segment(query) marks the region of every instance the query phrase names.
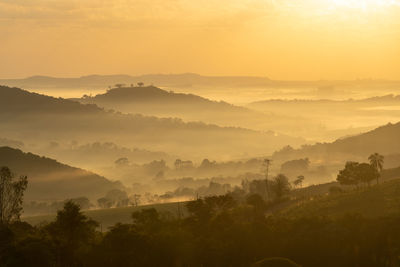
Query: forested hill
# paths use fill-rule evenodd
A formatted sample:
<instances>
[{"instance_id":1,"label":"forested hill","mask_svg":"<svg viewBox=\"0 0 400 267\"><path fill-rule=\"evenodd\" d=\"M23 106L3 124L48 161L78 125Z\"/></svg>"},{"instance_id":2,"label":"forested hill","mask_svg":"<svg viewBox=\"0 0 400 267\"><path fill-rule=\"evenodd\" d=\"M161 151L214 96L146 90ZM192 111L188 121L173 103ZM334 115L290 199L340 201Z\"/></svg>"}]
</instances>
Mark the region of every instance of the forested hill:
<instances>
[{"instance_id":1,"label":"forested hill","mask_svg":"<svg viewBox=\"0 0 400 267\"><path fill-rule=\"evenodd\" d=\"M110 89L106 93L97 95L92 97L88 96L76 100L86 104L96 104L101 107L134 114L136 113L161 117L176 117L184 119L186 121L201 121L207 123L216 124L220 126L232 126L264 131L271 130L296 136L303 130L313 128L320 128L319 124L306 119L288 115L283 116L269 112L267 113L258 112L244 107L234 105L221 101L215 101L192 94L178 93L171 91L167 91L153 86L139 87L132 86Z\"/></svg>"},{"instance_id":2,"label":"forested hill","mask_svg":"<svg viewBox=\"0 0 400 267\"><path fill-rule=\"evenodd\" d=\"M370 154L377 152L384 155L394 155L400 153L400 123L392 124L390 123L368 132L358 135L336 140L335 142L329 143L320 143L313 145L304 146L300 149L294 149L287 147L273 154L275 158L298 158L307 157L318 160L351 160L356 158L360 158L366 160ZM396 165L400 167L400 162Z\"/></svg>"},{"instance_id":3,"label":"forested hill","mask_svg":"<svg viewBox=\"0 0 400 267\"><path fill-rule=\"evenodd\" d=\"M25 200L29 201L30 199L47 201L58 200L63 200L68 198L81 197L86 197L96 199L104 195L110 190L124 187L118 182L113 182L103 177L87 171L60 163L53 159L43 157L30 153L25 153L20 150L7 147L0 147L0 167L9 167L16 176L24 175L28 176L28 188L26 192Z\"/></svg>"},{"instance_id":4,"label":"forested hill","mask_svg":"<svg viewBox=\"0 0 400 267\"><path fill-rule=\"evenodd\" d=\"M125 87L110 89L106 93L97 95L93 97L85 97L79 100L86 103L106 103L125 104L129 103L136 104L146 104L173 105L177 104L191 106L194 108L211 108L229 111L237 110L248 111L248 109L232 105L225 102L219 102L210 100L193 94L177 93L161 89L154 86L147 86L145 87Z\"/></svg>"},{"instance_id":5,"label":"forested hill","mask_svg":"<svg viewBox=\"0 0 400 267\"><path fill-rule=\"evenodd\" d=\"M127 147L141 147L151 150L164 151L169 153L181 155L184 153L192 158L197 157L204 157L212 155L222 156L238 156L247 153L262 154L269 153L286 145L299 145L303 143L303 139L280 135L273 132L260 132L234 127L221 127L200 122L185 122L180 119L127 114L105 110L94 105L85 105L69 100L31 93L17 88L0 87L0 130L3 137L9 137L26 142L48 141L49 140L70 142L77 139L82 143L90 143L98 141L105 142L112 142Z\"/></svg>"},{"instance_id":6,"label":"forested hill","mask_svg":"<svg viewBox=\"0 0 400 267\"><path fill-rule=\"evenodd\" d=\"M34 113L76 113L74 114L83 113L91 113L102 112L103 110L93 105L83 105L75 101L68 100L61 98L55 98L40 94L28 92L19 88L13 88L5 86L0 86L0 118L1 118L7 115L20 115L25 113L27 115Z\"/></svg>"}]
</instances>

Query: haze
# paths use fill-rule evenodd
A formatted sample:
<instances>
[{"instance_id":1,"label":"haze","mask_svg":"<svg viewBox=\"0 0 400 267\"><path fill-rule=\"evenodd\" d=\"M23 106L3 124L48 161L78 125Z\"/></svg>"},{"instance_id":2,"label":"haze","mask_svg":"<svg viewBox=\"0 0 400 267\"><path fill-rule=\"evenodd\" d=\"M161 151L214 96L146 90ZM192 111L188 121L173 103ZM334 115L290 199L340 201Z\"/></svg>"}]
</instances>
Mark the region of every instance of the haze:
<instances>
[{"instance_id":1,"label":"haze","mask_svg":"<svg viewBox=\"0 0 400 267\"><path fill-rule=\"evenodd\" d=\"M181 266L231 267L370 266L397 267L400 263L400 0L58 0L0 0L0 266L118 267Z\"/></svg>"},{"instance_id":2,"label":"haze","mask_svg":"<svg viewBox=\"0 0 400 267\"><path fill-rule=\"evenodd\" d=\"M116 0L106 1L98 0L9 0L0 2L0 58L4 64L0 64L0 78L20 78L33 75L44 75L68 77L85 75L93 73L100 74L124 73L129 74L194 72L209 75L238 75L267 76L274 79L287 80L349 79L365 78L386 79L398 79L400 74L400 5L398 0L354 0L350 1L330 0L229 0L216 1L170 0L126 1Z\"/></svg>"}]
</instances>

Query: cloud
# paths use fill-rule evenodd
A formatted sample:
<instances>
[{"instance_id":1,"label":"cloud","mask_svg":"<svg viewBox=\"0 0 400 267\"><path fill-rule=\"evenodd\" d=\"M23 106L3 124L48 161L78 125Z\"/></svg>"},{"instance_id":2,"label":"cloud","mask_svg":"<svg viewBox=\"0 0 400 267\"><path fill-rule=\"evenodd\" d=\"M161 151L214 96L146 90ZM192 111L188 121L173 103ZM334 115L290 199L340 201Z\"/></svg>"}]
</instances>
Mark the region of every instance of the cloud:
<instances>
[{"instance_id":1,"label":"cloud","mask_svg":"<svg viewBox=\"0 0 400 267\"><path fill-rule=\"evenodd\" d=\"M27 21L42 26L77 25L82 26L87 25L91 27L97 25L104 27L146 25L177 25L180 23L186 23L196 25L203 23L209 26L214 22L219 21L222 23L225 19L229 21L237 20L237 23L244 22L262 16L268 16L274 8L273 1L251 0L215 0L203 1L181 0L79 0L3 0L0 3L0 20L16 23L24 23Z\"/></svg>"}]
</instances>

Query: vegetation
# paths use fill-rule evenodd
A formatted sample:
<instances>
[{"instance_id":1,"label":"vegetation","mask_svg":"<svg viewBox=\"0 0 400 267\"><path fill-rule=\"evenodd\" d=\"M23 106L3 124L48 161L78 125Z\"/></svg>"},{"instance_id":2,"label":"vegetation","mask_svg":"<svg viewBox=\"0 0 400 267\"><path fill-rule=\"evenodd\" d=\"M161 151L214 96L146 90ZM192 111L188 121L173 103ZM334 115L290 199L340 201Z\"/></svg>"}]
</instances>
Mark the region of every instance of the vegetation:
<instances>
[{"instance_id":1,"label":"vegetation","mask_svg":"<svg viewBox=\"0 0 400 267\"><path fill-rule=\"evenodd\" d=\"M28 203L31 201L41 201L70 199L85 196L89 198L98 198L104 195L109 191L113 189L121 189L124 187L118 182L113 182L103 177L87 171L60 163L55 160L30 153L25 153L18 149L14 149L9 147L0 147L0 162L8 167L18 174L25 174L29 173L29 186L26 191L25 197Z\"/></svg>"},{"instance_id":2,"label":"vegetation","mask_svg":"<svg viewBox=\"0 0 400 267\"><path fill-rule=\"evenodd\" d=\"M376 173L377 184L378 182L379 184L379 178L381 175L382 169L383 171L384 156L381 155L377 153L373 153L375 154L370 155L368 159L369 159L371 165L374 169Z\"/></svg>"},{"instance_id":3,"label":"vegetation","mask_svg":"<svg viewBox=\"0 0 400 267\"><path fill-rule=\"evenodd\" d=\"M6 243L2 242L0 249L0 260L8 266L74 266L252 266L274 266L265 263L273 263L288 264L279 266L395 266L399 264L397 251L400 247L400 215L398 206L392 202L392 212L370 216L355 213L347 208L352 203L362 203L366 206L370 206L370 193L384 192L387 196L398 199L400 184L398 180L368 189L361 195L356 191L320 198L296 207L296 211L314 211L312 206L327 202L336 201L328 210L319 210L314 213L292 213L292 207L274 215L264 216L269 207L259 195L250 195L244 200L236 200L231 194L200 199L187 203L188 214L184 216L174 216L159 212L153 208L138 210L133 213L129 222L116 224L103 233L96 231L96 223L80 212L76 204L68 201L58 214L54 222L33 227L25 223L16 222L1 229L2 237L9 239ZM335 214L331 208L337 208L340 212ZM327 212L336 216L324 216ZM343 199L347 203L341 203L339 199Z\"/></svg>"},{"instance_id":4,"label":"vegetation","mask_svg":"<svg viewBox=\"0 0 400 267\"><path fill-rule=\"evenodd\" d=\"M0 170L0 224L8 224L14 220L18 220L21 214L22 209L23 195L28 183L26 176L21 176L18 181L14 181L14 176L11 171L8 167L1 167Z\"/></svg>"}]
</instances>

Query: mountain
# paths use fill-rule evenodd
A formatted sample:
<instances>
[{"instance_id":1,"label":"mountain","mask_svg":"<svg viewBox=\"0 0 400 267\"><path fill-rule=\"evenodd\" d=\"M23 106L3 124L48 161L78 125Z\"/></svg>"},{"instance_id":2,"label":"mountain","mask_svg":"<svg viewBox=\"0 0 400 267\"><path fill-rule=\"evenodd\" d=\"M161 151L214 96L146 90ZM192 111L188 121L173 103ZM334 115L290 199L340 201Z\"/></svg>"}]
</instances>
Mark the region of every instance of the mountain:
<instances>
[{"instance_id":1,"label":"mountain","mask_svg":"<svg viewBox=\"0 0 400 267\"><path fill-rule=\"evenodd\" d=\"M141 82L148 84L156 84L163 87L218 87L225 87L229 88L236 87L285 87L289 88L298 87L316 87L325 88L335 86L374 86L384 84L387 86L398 86L400 81L368 80L338 81L329 81L325 80L315 81L286 81L272 80L266 77L246 76L206 76L190 73L182 74L153 74L136 76L124 75L92 75L75 78L60 78L44 76L35 76L22 79L4 79L0 80L0 84L26 88L70 88L97 87L105 88L105 87L119 83L122 84L135 84Z\"/></svg>"},{"instance_id":2,"label":"mountain","mask_svg":"<svg viewBox=\"0 0 400 267\"><path fill-rule=\"evenodd\" d=\"M308 157L312 161L323 163L342 163L350 160L367 161L368 156L373 153L377 152L383 155L388 155L387 158L400 159L395 155L400 154L400 122L395 124L390 123L365 133L345 138L339 139L331 143L320 143L313 145L306 145L299 149L295 149L288 147L274 153L273 158L280 160L286 160L304 158ZM400 161L397 166L394 166L395 162L391 162L391 167L397 167L400 166Z\"/></svg>"},{"instance_id":3,"label":"mountain","mask_svg":"<svg viewBox=\"0 0 400 267\"><path fill-rule=\"evenodd\" d=\"M358 99L336 100L323 99L313 100L303 100L297 99L291 100L273 99L254 102L245 107L261 112L279 113L284 116L288 116L294 114L300 114L311 121L319 121L327 128L321 132L321 137L316 140L334 141L339 137L358 134L372 130L389 122L398 122L400 114L400 95L387 94L382 96Z\"/></svg>"},{"instance_id":4,"label":"mountain","mask_svg":"<svg viewBox=\"0 0 400 267\"><path fill-rule=\"evenodd\" d=\"M258 130L272 130L291 135L299 135L304 131L310 132L312 128L322 130L320 124L316 123L312 123L306 119L288 115L284 116L274 114L257 112L244 107L237 106L221 101L213 101L193 94L179 93L168 91L152 86L145 87L126 87L110 89L106 93L93 96L85 96L79 99L73 99L86 104L93 104L110 109L113 109L127 113L137 113L155 116L179 117L187 121L201 121L222 126L235 126Z\"/></svg>"},{"instance_id":5,"label":"mountain","mask_svg":"<svg viewBox=\"0 0 400 267\"><path fill-rule=\"evenodd\" d=\"M113 189L121 189L124 187L118 182L113 182L99 175L77 168L62 164L53 159L43 157L30 153L25 153L21 150L8 147L0 147L0 167L6 166L10 168L17 176L22 175L28 176L28 187L24 199L27 201L45 201L64 200L70 198L82 197L83 196L92 199L96 199L104 195L109 191Z\"/></svg>"},{"instance_id":6,"label":"mountain","mask_svg":"<svg viewBox=\"0 0 400 267\"><path fill-rule=\"evenodd\" d=\"M111 142L126 147L136 147L156 151L164 151L170 154L188 157L192 159L208 157L217 158L227 158L255 154L267 154L288 144L296 146L304 143L303 139L277 134L273 132L261 132L235 127L221 127L198 122L184 122L180 119L174 118L160 118L148 116L127 114L111 111L107 111L92 104L85 105L75 101L52 97L28 92L18 88L0 87L0 131L5 138L11 136L15 139L33 143L53 141L62 143L76 141L80 143Z\"/></svg>"}]
</instances>

